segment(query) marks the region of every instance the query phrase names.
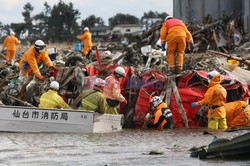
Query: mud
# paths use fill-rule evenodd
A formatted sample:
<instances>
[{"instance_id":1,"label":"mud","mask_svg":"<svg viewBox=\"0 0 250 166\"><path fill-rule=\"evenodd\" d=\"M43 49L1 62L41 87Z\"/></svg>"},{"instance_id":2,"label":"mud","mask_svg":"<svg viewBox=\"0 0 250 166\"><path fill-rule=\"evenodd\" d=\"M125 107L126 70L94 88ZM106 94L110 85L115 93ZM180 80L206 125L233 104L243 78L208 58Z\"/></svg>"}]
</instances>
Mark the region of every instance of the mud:
<instances>
[{"instance_id":1,"label":"mud","mask_svg":"<svg viewBox=\"0 0 250 166\"><path fill-rule=\"evenodd\" d=\"M223 165L227 166L234 165L250 165L250 161L232 160L200 160L196 158L191 158L189 149L195 146L200 146L209 144L213 139L214 135L203 135L204 129L176 129L174 130L161 131L153 130L124 130L119 132L109 133L81 134L65 134L41 133L37 134L31 133L0 133L0 138L1 142L0 147L0 161L1 165L54 165L85 165L102 166L106 165L110 166L129 165L158 165L177 165L181 166L192 165L192 166ZM226 138L230 139L249 131L243 130L244 131L227 132L223 132L215 134L218 138Z\"/></svg>"}]
</instances>

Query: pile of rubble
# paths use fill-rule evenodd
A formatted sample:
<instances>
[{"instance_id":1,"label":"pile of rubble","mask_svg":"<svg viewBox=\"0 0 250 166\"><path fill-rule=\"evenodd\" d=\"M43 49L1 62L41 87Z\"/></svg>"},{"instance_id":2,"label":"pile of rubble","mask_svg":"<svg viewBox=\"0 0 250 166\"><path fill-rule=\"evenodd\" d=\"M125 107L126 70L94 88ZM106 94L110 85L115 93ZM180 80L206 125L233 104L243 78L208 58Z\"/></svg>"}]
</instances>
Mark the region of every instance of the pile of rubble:
<instances>
[{"instance_id":1,"label":"pile of rubble","mask_svg":"<svg viewBox=\"0 0 250 166\"><path fill-rule=\"evenodd\" d=\"M220 70L226 74L235 70L237 67L227 63L227 60L232 59L239 62L238 68L242 68L241 74L250 69L250 56L248 53L250 49L250 42L245 42L247 39L245 34L243 38L243 28L240 19L230 19L227 17L213 22L207 17L204 25L196 24L189 24L188 28L192 33L195 44L194 54L186 50L186 54L184 66L184 71L191 70L201 70L210 71L215 69ZM97 43L92 53L90 64L92 65L103 74L111 73L110 72L108 67L100 68L100 62L104 66L108 66L116 64L124 66L132 66L137 73L141 74L150 69L156 69L166 74L168 73L168 69L166 59L166 52L162 52L158 46L160 34L160 29L162 25L163 21L157 21L151 28L149 31L145 32L127 45L115 43ZM79 92L83 89L87 79L79 79L82 78L88 77L87 66L85 59L81 58L81 53L75 51L66 45L62 48L59 46L49 48L50 56L54 63L59 69L57 72L63 71L67 73L60 80L61 85L64 85L62 93L68 93L71 91L68 98L75 98ZM5 104L11 105L19 103L21 102L17 100L25 101L21 104L28 102L36 106L38 102L37 99L42 92L46 91L46 87L48 84L50 77L45 82L36 84L41 88L31 88L37 92L35 97L34 95L32 100L25 99L27 91L18 84L19 71L18 62L22 56L17 56L19 59L10 66L5 63L3 53L0 54L0 88L1 98ZM99 49L101 58L99 63L96 54ZM13 98L10 100L6 100L6 95ZM74 81L71 77L73 75L78 79ZM248 79L246 76L244 79Z\"/></svg>"}]
</instances>

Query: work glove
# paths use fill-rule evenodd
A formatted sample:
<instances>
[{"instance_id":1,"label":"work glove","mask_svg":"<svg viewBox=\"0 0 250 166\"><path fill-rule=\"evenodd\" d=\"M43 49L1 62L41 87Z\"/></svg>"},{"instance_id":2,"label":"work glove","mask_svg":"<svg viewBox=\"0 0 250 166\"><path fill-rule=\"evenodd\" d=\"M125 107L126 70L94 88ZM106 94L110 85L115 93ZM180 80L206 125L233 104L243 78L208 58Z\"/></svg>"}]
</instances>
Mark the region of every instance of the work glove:
<instances>
[{"instance_id":1,"label":"work glove","mask_svg":"<svg viewBox=\"0 0 250 166\"><path fill-rule=\"evenodd\" d=\"M152 117L151 116L150 113L147 113L145 117L148 119Z\"/></svg>"},{"instance_id":2,"label":"work glove","mask_svg":"<svg viewBox=\"0 0 250 166\"><path fill-rule=\"evenodd\" d=\"M28 70L29 66L29 63L25 61L23 64L23 68L24 70Z\"/></svg>"},{"instance_id":3,"label":"work glove","mask_svg":"<svg viewBox=\"0 0 250 166\"><path fill-rule=\"evenodd\" d=\"M194 50L194 44L192 43L188 44L190 45L190 51L193 52Z\"/></svg>"},{"instance_id":4,"label":"work glove","mask_svg":"<svg viewBox=\"0 0 250 166\"><path fill-rule=\"evenodd\" d=\"M50 70L54 70L56 68L54 66L50 66L49 68Z\"/></svg>"},{"instance_id":5,"label":"work glove","mask_svg":"<svg viewBox=\"0 0 250 166\"><path fill-rule=\"evenodd\" d=\"M162 51L166 51L165 44L161 44L161 47Z\"/></svg>"},{"instance_id":6,"label":"work glove","mask_svg":"<svg viewBox=\"0 0 250 166\"><path fill-rule=\"evenodd\" d=\"M196 102L192 102L191 105L192 108L196 107L198 104Z\"/></svg>"},{"instance_id":7,"label":"work glove","mask_svg":"<svg viewBox=\"0 0 250 166\"><path fill-rule=\"evenodd\" d=\"M122 102L126 104L127 104L127 100L126 99Z\"/></svg>"},{"instance_id":8,"label":"work glove","mask_svg":"<svg viewBox=\"0 0 250 166\"><path fill-rule=\"evenodd\" d=\"M38 77L40 81L41 80L44 80L44 75L43 77L42 75Z\"/></svg>"}]
</instances>

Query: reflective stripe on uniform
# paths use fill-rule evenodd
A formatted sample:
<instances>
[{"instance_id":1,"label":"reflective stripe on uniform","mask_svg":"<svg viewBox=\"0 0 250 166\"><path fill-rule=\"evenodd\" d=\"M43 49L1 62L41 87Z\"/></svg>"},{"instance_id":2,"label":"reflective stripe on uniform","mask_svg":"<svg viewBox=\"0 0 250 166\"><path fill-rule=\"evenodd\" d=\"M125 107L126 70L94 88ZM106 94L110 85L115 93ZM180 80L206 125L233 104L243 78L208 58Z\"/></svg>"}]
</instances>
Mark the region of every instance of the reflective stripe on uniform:
<instances>
[{"instance_id":1,"label":"reflective stripe on uniform","mask_svg":"<svg viewBox=\"0 0 250 166\"><path fill-rule=\"evenodd\" d=\"M170 69L171 68L175 67L175 65L169 65Z\"/></svg>"},{"instance_id":2,"label":"reflective stripe on uniform","mask_svg":"<svg viewBox=\"0 0 250 166\"><path fill-rule=\"evenodd\" d=\"M172 114L170 110L171 109L167 109L163 112L163 116L167 118L172 116Z\"/></svg>"},{"instance_id":3,"label":"reflective stripe on uniform","mask_svg":"<svg viewBox=\"0 0 250 166\"><path fill-rule=\"evenodd\" d=\"M39 71L40 70L37 70L33 71L33 73L38 73Z\"/></svg>"},{"instance_id":4,"label":"reflective stripe on uniform","mask_svg":"<svg viewBox=\"0 0 250 166\"><path fill-rule=\"evenodd\" d=\"M88 101L87 101L83 99L82 103L84 107L84 105L85 105L89 107L94 110L98 109L97 108L97 106Z\"/></svg>"},{"instance_id":5,"label":"reflective stripe on uniform","mask_svg":"<svg viewBox=\"0 0 250 166\"><path fill-rule=\"evenodd\" d=\"M50 99L40 98L40 101L46 102L52 104L52 105L56 105L59 104L55 101Z\"/></svg>"}]
</instances>

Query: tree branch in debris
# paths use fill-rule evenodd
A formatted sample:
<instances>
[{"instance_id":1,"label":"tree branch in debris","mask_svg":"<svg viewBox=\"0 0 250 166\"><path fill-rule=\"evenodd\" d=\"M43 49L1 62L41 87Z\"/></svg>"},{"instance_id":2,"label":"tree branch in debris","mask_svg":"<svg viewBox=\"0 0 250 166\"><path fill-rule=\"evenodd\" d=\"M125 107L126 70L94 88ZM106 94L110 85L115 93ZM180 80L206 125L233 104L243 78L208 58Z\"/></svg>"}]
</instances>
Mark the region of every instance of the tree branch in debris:
<instances>
[{"instance_id":1,"label":"tree branch in debris","mask_svg":"<svg viewBox=\"0 0 250 166\"><path fill-rule=\"evenodd\" d=\"M202 29L199 30L192 33L192 35L195 35L209 28L218 24L222 22L222 20L219 20L210 24L205 25Z\"/></svg>"},{"instance_id":2,"label":"tree branch in debris","mask_svg":"<svg viewBox=\"0 0 250 166\"><path fill-rule=\"evenodd\" d=\"M207 51L213 53L224 56L225 57L239 61L249 66L250 66L250 60L246 60L246 59L235 56L234 56L217 51L209 50Z\"/></svg>"}]
</instances>

